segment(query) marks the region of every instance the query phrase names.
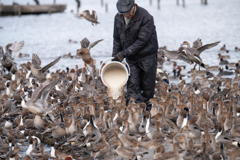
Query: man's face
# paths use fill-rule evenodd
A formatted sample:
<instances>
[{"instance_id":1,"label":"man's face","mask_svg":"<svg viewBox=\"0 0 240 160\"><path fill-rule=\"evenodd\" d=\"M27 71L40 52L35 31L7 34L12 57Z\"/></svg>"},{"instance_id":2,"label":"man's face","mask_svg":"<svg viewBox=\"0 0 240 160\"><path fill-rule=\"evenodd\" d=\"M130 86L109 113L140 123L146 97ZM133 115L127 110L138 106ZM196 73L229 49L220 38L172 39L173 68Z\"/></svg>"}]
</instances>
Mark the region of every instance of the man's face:
<instances>
[{"instance_id":1,"label":"man's face","mask_svg":"<svg viewBox=\"0 0 240 160\"><path fill-rule=\"evenodd\" d=\"M131 10L129 14L123 14L123 16L127 18L128 19L129 19L133 16L134 12L135 5Z\"/></svg>"}]
</instances>

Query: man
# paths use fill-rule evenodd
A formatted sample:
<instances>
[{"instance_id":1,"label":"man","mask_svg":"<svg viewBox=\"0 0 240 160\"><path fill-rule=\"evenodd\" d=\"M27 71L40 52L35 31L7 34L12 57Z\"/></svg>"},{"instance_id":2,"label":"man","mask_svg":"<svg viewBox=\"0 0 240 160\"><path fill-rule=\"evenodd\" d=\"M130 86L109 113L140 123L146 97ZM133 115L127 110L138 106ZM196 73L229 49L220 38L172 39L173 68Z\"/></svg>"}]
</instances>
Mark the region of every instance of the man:
<instances>
[{"instance_id":1,"label":"man","mask_svg":"<svg viewBox=\"0 0 240 160\"><path fill-rule=\"evenodd\" d=\"M127 104L132 96L136 103L145 102L147 105L146 110L151 110L151 104L148 100L154 97L155 81L157 65L157 56L158 44L156 31L153 18L146 10L140 7L136 4L134 0L118 0L117 4L116 4L118 12L115 17L114 28L114 34L113 51L112 56L114 57L112 61L122 61L125 57L130 66L130 76L127 85L127 91L126 102Z\"/></svg>"}]
</instances>

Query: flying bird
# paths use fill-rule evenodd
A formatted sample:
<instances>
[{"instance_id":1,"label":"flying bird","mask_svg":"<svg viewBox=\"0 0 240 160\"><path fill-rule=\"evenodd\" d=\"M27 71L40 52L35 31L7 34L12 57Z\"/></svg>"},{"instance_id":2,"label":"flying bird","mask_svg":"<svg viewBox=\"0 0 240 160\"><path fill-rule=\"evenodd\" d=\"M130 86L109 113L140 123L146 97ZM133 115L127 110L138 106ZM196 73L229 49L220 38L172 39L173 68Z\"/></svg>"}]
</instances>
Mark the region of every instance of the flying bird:
<instances>
[{"instance_id":1,"label":"flying bird","mask_svg":"<svg viewBox=\"0 0 240 160\"><path fill-rule=\"evenodd\" d=\"M198 38L197 40L193 42L193 46L191 48L190 45L187 41L185 41L181 44L183 45L187 45L187 47L184 47L185 51L189 54L193 55L195 54L199 55L204 51L207 49L208 49L212 48L216 46L221 42L219 41L213 43L207 44L206 44L202 46L202 44L201 39Z\"/></svg>"},{"instance_id":2,"label":"flying bird","mask_svg":"<svg viewBox=\"0 0 240 160\"><path fill-rule=\"evenodd\" d=\"M177 60L181 60L185 62L190 64L194 64L195 62L194 70L196 66L197 64L199 65L199 69L200 71L200 66L205 68L205 64L202 61L201 57L197 54L192 54L186 51L184 47L181 46L178 51L173 51L163 50L165 56L170 59Z\"/></svg>"},{"instance_id":3,"label":"flying bird","mask_svg":"<svg viewBox=\"0 0 240 160\"><path fill-rule=\"evenodd\" d=\"M33 77L34 77L41 83L43 83L46 79L46 75L45 77L44 73L47 72L47 70L58 62L61 58L61 56L60 56L55 60L45 66L41 68L41 61L37 55L35 54L33 54L32 59L32 63L28 62L26 63L30 66Z\"/></svg>"},{"instance_id":4,"label":"flying bird","mask_svg":"<svg viewBox=\"0 0 240 160\"><path fill-rule=\"evenodd\" d=\"M5 46L5 52L11 56L12 58L12 52L17 52L21 50L24 44L24 41L19 41L21 42L10 43ZM4 52L2 46L0 46L0 57L3 57L1 56Z\"/></svg>"},{"instance_id":5,"label":"flying bird","mask_svg":"<svg viewBox=\"0 0 240 160\"><path fill-rule=\"evenodd\" d=\"M75 14L75 15L77 18L82 19L84 18L88 21L92 23L92 25L96 24L94 25L101 24L97 21L98 19L96 12L97 11L92 10L92 12L91 16L89 10L85 10L85 11Z\"/></svg>"},{"instance_id":6,"label":"flying bird","mask_svg":"<svg viewBox=\"0 0 240 160\"><path fill-rule=\"evenodd\" d=\"M81 44L81 49L78 49L77 52L77 56L79 56L79 54L82 58L82 59L84 62L85 68L86 66L86 64L91 65L95 65L96 61L91 57L90 50L92 48L100 42L104 40L102 39L98 40L90 44L90 42L85 38L80 42Z\"/></svg>"}]
</instances>

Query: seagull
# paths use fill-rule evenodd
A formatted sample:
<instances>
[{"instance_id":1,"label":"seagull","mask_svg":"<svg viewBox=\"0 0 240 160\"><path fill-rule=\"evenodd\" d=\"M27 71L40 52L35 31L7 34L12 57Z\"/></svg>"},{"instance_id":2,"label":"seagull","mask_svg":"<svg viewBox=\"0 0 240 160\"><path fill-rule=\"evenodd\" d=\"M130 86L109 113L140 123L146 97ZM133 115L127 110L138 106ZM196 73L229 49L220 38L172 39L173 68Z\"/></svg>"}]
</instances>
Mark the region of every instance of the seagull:
<instances>
[{"instance_id":1,"label":"seagull","mask_svg":"<svg viewBox=\"0 0 240 160\"><path fill-rule=\"evenodd\" d=\"M44 74L47 70L58 62L61 58L61 56L60 56L55 60L45 66L41 68L41 61L37 55L35 54L33 54L32 57L32 63L28 62L26 63L30 66L33 77L34 77L41 83L42 83L46 80L46 76Z\"/></svg>"},{"instance_id":2,"label":"seagull","mask_svg":"<svg viewBox=\"0 0 240 160\"><path fill-rule=\"evenodd\" d=\"M92 25L96 24L95 25L99 24L98 20L97 22L98 18L96 12L97 11L92 10L92 12L91 16L89 10L85 10L85 11L75 14L76 17L80 19L84 18L88 21L92 23Z\"/></svg>"}]
</instances>

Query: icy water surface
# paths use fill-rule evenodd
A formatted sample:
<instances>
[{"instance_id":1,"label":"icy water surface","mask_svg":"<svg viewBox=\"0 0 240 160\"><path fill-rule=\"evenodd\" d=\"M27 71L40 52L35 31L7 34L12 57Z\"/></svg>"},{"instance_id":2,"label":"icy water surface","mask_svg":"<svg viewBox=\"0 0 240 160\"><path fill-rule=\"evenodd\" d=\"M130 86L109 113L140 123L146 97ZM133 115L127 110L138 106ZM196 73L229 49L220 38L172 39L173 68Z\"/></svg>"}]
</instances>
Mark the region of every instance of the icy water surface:
<instances>
[{"instance_id":1,"label":"icy water surface","mask_svg":"<svg viewBox=\"0 0 240 160\"><path fill-rule=\"evenodd\" d=\"M80 9L82 11L86 9L95 10L98 14L100 25L93 26L84 19L80 20L74 17L70 10L76 11L76 5L75 0L56 0L58 4L67 4L67 8L64 13L46 14L36 15L10 16L0 17L0 26L4 28L0 30L0 45L5 46L7 43L24 40L26 44L20 52L30 54L30 58L17 58L18 53L14 53L15 61L19 64L24 63L31 60L32 53L37 53L42 61L43 66L59 56L69 53L76 54L76 50L80 48L80 44L67 43L70 38L79 42L86 36L91 42L100 39L105 39L91 50L92 57L96 59L99 68L99 62L111 56L112 48L113 23L116 12L115 4L117 0L104 0L104 3L108 3L108 13L105 12L105 8L101 6L100 0L82 0L82 5ZM240 11L239 13L240 4L240 0L208 0L208 6L200 4L200 0L186 0L186 7L176 6L176 0L161 0L161 10L157 9L156 1L154 1L151 7L148 0L135 0L139 5L147 9L154 17L158 35L159 47L166 45L170 51L176 49L185 39L191 43L198 38L202 39L203 44L210 43L221 40L220 45L201 54L202 59L206 64L215 65L219 63L217 56L219 50L224 43L230 51L230 62L235 62L240 58L239 54L233 52L235 46L240 47ZM82 59L66 59L62 58L55 66L51 68L51 72L57 69L73 68L77 63L81 68L83 65ZM20 4L35 3L31 0L14 0ZM4 4L12 4L13 0L0 0ZM41 4L51 3L54 1L48 0L40 0ZM164 66L164 69L171 71L172 66ZM178 64L185 64L182 61ZM187 64L187 69L191 68Z\"/></svg>"}]
</instances>

